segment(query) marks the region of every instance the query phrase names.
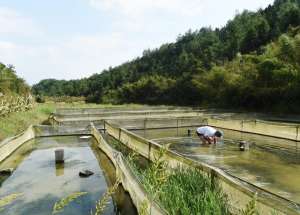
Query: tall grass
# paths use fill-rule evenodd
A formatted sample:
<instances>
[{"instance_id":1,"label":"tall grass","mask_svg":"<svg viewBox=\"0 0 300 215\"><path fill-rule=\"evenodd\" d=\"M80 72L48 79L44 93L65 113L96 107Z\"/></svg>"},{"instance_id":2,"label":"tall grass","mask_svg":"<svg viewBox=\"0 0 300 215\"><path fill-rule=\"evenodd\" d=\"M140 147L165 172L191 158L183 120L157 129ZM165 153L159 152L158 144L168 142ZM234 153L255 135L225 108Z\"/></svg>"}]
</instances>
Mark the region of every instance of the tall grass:
<instances>
[{"instance_id":1,"label":"tall grass","mask_svg":"<svg viewBox=\"0 0 300 215\"><path fill-rule=\"evenodd\" d=\"M210 178L204 175L197 170L192 168L185 169L177 168L172 173L168 178L161 188L160 192L158 194L158 198L167 211L171 214L180 214L184 215L195 214L215 214L213 215L229 214L228 204L226 195L222 191L218 186L212 184Z\"/></svg>"},{"instance_id":2,"label":"tall grass","mask_svg":"<svg viewBox=\"0 0 300 215\"><path fill-rule=\"evenodd\" d=\"M197 214L210 215L225 215L230 214L227 197L222 191L218 184L212 182L211 178L205 175L195 168L180 168L180 167L170 170L162 159L158 158L145 169L139 168L138 163L131 154L127 159L129 163L141 180L147 192L165 208L169 214L176 215L180 214L183 215Z\"/></svg>"},{"instance_id":3,"label":"tall grass","mask_svg":"<svg viewBox=\"0 0 300 215\"><path fill-rule=\"evenodd\" d=\"M8 137L16 135L24 131L29 125L34 124L40 124L44 121L48 119L49 114L55 110L55 104L37 104L31 109L25 112L17 112L11 113L8 115L0 117L0 141Z\"/></svg>"}]
</instances>

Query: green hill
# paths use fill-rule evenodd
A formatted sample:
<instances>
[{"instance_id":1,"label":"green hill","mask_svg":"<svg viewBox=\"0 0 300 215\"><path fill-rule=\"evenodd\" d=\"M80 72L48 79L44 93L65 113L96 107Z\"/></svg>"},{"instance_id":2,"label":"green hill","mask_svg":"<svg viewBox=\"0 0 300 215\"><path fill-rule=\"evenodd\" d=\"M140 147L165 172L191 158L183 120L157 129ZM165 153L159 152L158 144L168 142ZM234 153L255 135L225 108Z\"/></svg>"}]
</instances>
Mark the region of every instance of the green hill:
<instances>
[{"instance_id":1,"label":"green hill","mask_svg":"<svg viewBox=\"0 0 300 215\"><path fill-rule=\"evenodd\" d=\"M183 35L178 36L176 42L165 44L154 50L145 50L142 56L119 66L105 70L86 79L66 81L50 79L44 80L33 86L33 93L50 96L85 96L88 102L132 103L192 105L205 105L217 107L265 109L281 109L297 111L300 96L299 61L299 31L297 27L300 25L300 0L276 0L273 5L255 12L245 11L237 15L222 28L204 28L194 31L189 31Z\"/></svg>"},{"instance_id":2,"label":"green hill","mask_svg":"<svg viewBox=\"0 0 300 215\"><path fill-rule=\"evenodd\" d=\"M4 96L17 96L15 95L24 96L28 96L29 93L30 95L30 88L22 78L18 77L14 68L11 64L7 66L2 63L0 63L0 93L1 97Z\"/></svg>"}]
</instances>

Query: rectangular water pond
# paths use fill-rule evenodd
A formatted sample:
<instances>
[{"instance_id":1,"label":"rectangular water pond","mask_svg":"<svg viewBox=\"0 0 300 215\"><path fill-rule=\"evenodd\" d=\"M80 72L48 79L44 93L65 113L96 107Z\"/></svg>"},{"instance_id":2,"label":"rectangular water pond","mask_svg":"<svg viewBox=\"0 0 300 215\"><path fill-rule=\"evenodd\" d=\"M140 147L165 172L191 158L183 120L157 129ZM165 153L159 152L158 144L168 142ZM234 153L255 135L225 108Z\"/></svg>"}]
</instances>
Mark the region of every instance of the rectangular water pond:
<instances>
[{"instance_id":1,"label":"rectangular water pond","mask_svg":"<svg viewBox=\"0 0 300 215\"><path fill-rule=\"evenodd\" d=\"M190 137L187 136L187 128L181 128L177 129L167 129L137 130L133 132L164 145L167 144L170 149L192 159L204 162L217 167L231 174L258 186L273 193L300 204L300 155L297 150L298 143L297 142L257 135L247 134L223 129L225 140L220 142L215 145L202 145L200 139L194 134ZM238 141L243 139L253 143L248 151L240 151L238 145ZM192 133L195 133L195 128L193 128Z\"/></svg>"},{"instance_id":2,"label":"rectangular water pond","mask_svg":"<svg viewBox=\"0 0 300 215\"><path fill-rule=\"evenodd\" d=\"M16 168L12 175L0 178L0 214L28 214L32 215L36 214L40 215L59 214L73 215L80 214L91 214L91 210L95 213L95 206L97 202L114 182L114 167L105 155L96 146L96 142L92 137L68 136L63 137L56 137L40 138L27 142L10 157L0 164L0 169L9 168ZM136 210L128 194L127 194L120 185L115 194L107 204L103 214L136 214ZM61 164L55 164L55 149L64 149L65 162ZM87 169L95 173L89 177L84 178L79 176L79 171Z\"/></svg>"}]
</instances>

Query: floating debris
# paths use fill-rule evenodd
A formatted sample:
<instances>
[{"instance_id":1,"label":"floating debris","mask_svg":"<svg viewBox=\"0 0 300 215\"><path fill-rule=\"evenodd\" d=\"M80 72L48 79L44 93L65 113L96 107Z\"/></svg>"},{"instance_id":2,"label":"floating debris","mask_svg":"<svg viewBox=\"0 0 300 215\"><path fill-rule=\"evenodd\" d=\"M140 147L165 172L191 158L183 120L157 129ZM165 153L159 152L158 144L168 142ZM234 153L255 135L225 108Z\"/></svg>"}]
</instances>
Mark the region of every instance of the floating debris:
<instances>
[{"instance_id":1,"label":"floating debris","mask_svg":"<svg viewBox=\"0 0 300 215\"><path fill-rule=\"evenodd\" d=\"M239 143L239 147L240 151L250 150L249 149L249 143L245 141L240 141Z\"/></svg>"},{"instance_id":2,"label":"floating debris","mask_svg":"<svg viewBox=\"0 0 300 215\"><path fill-rule=\"evenodd\" d=\"M82 177L88 177L94 174L95 173L89 170L83 170L79 172L79 176Z\"/></svg>"},{"instance_id":3,"label":"floating debris","mask_svg":"<svg viewBox=\"0 0 300 215\"><path fill-rule=\"evenodd\" d=\"M91 136L80 136L80 139L87 139L91 138Z\"/></svg>"},{"instance_id":4,"label":"floating debris","mask_svg":"<svg viewBox=\"0 0 300 215\"><path fill-rule=\"evenodd\" d=\"M4 169L0 170L0 175L11 175L13 173L14 169L12 168L6 168L8 169Z\"/></svg>"}]
</instances>

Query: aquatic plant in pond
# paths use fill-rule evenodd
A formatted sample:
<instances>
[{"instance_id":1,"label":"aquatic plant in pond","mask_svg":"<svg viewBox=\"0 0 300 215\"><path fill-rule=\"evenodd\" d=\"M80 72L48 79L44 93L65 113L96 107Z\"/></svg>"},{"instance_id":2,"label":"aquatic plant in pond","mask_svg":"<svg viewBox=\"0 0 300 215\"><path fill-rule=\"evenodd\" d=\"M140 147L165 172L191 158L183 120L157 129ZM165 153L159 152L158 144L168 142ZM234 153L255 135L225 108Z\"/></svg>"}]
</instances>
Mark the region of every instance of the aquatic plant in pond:
<instances>
[{"instance_id":1,"label":"aquatic plant in pond","mask_svg":"<svg viewBox=\"0 0 300 215\"><path fill-rule=\"evenodd\" d=\"M81 196L85 195L88 193L86 192L75 192L55 203L53 209L52 214L56 214L63 211L63 209L73 201L80 197Z\"/></svg>"},{"instance_id":2,"label":"aquatic plant in pond","mask_svg":"<svg viewBox=\"0 0 300 215\"><path fill-rule=\"evenodd\" d=\"M24 194L20 193L14 193L9 195L8 195L0 199L0 210L1 212L4 208L6 206L12 203L18 198Z\"/></svg>"},{"instance_id":3,"label":"aquatic plant in pond","mask_svg":"<svg viewBox=\"0 0 300 215\"><path fill-rule=\"evenodd\" d=\"M109 187L102 197L102 198L97 201L96 205L96 209L94 215L98 215L102 214L107 205L108 205L110 197L111 196L115 193L120 183L120 182L118 179L114 184L113 186ZM92 214L93 214L92 210L91 213Z\"/></svg>"}]
</instances>

